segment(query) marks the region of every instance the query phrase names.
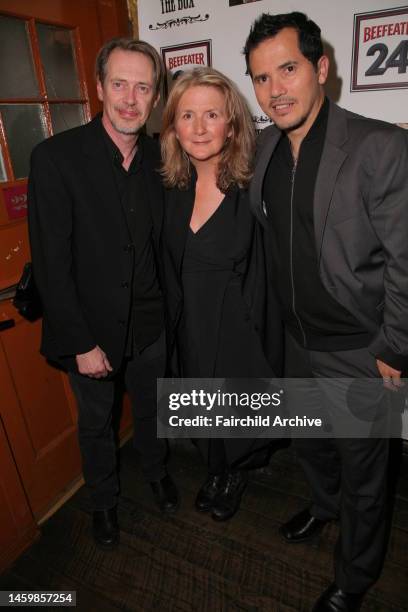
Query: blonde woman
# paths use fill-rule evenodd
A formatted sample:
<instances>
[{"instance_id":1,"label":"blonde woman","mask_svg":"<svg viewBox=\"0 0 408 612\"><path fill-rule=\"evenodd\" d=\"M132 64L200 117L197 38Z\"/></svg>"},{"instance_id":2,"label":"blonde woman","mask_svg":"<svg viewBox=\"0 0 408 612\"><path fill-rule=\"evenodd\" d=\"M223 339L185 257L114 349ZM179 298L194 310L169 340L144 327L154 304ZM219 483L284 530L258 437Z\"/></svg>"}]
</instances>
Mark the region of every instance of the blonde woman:
<instances>
[{"instance_id":1,"label":"blonde woman","mask_svg":"<svg viewBox=\"0 0 408 612\"><path fill-rule=\"evenodd\" d=\"M180 76L172 89L164 112L161 142L163 164L162 173L167 191L163 243L169 327L169 341L173 374L191 378L203 377L249 378L274 376L272 368L278 364L280 338L278 318L270 301L267 310L261 231L248 207L247 188L252 175L252 164L254 156L254 132L251 117L244 100L234 84L226 76L211 68L197 68ZM196 508L200 511L210 511L215 520L227 520L237 512L247 482L246 469L264 464L268 455L268 440L212 439L195 441L207 463L208 475L196 498ZM267 313L273 326L267 325Z\"/></svg>"}]
</instances>

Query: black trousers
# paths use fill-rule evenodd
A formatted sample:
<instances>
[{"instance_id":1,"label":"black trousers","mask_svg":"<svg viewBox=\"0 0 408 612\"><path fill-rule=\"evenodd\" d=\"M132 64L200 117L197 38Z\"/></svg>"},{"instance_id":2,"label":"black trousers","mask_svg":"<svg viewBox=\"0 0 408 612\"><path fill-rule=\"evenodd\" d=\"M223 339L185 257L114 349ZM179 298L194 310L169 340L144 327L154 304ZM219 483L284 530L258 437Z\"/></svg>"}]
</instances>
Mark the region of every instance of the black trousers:
<instances>
[{"instance_id":1,"label":"black trousers","mask_svg":"<svg viewBox=\"0 0 408 612\"><path fill-rule=\"evenodd\" d=\"M350 593L364 592L379 578L385 554L387 535L387 469L389 449L389 440L385 438L348 438L295 439L294 443L298 457L311 488L312 498L311 515L321 519L339 519L340 532L335 551L335 580L339 587ZM365 348L361 349L333 352L310 351L303 348L287 332L286 339L285 377L294 378L364 378L379 377L374 356Z\"/></svg>"},{"instance_id":2,"label":"black trousers","mask_svg":"<svg viewBox=\"0 0 408 612\"><path fill-rule=\"evenodd\" d=\"M74 373L69 375L72 388L77 400L78 410L78 432L84 478L89 490L93 510L100 510L112 508L117 504L119 489L116 455L117 451L112 426L112 412L115 396L115 389L119 376L124 376L125 384L131 400L134 429L134 445L140 455L143 475L146 481L160 480L166 473L165 463L167 451L167 444L165 440L157 438L156 379L164 376L165 366L165 342L163 333L158 340L140 353L135 352L132 358L126 359L119 375L112 380L94 379Z\"/></svg>"}]
</instances>

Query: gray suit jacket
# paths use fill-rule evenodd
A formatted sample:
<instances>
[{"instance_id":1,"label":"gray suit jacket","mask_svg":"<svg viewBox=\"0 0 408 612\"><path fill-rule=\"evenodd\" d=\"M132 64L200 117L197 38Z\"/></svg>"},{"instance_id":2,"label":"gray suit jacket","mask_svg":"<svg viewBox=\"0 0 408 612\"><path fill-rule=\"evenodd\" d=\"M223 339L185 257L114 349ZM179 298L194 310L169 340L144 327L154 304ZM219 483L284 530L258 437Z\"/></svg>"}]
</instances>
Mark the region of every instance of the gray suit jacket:
<instances>
[{"instance_id":1,"label":"gray suit jacket","mask_svg":"<svg viewBox=\"0 0 408 612\"><path fill-rule=\"evenodd\" d=\"M356 115L330 103L328 123L324 146L316 181L313 207L317 257L321 279L328 292L363 324L374 336L369 350L391 366L405 370L408 364L408 133L394 125ZM251 207L263 225L268 223L262 197L262 188L267 167L281 133L274 125L262 131L259 141L255 174L250 190Z\"/></svg>"}]
</instances>

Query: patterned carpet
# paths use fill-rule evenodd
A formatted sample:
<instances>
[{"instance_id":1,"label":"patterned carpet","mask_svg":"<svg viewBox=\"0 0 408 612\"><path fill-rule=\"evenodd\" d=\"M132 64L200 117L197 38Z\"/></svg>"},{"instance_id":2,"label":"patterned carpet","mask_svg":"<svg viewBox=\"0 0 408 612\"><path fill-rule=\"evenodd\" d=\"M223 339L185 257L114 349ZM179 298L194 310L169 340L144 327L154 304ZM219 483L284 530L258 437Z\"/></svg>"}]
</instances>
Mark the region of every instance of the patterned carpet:
<instances>
[{"instance_id":1,"label":"patterned carpet","mask_svg":"<svg viewBox=\"0 0 408 612\"><path fill-rule=\"evenodd\" d=\"M31 547L6 574L0 575L0 589L77 590L77 609L86 612L106 612L116 610L182 612L300 612L310 610L315 599L332 579L332 555L337 535L337 524L330 524L313 544L286 545L278 536L277 527L289 517L307 505L308 489L290 448L278 450L273 457L269 467L252 475L240 512L230 522L218 524L210 516L197 514L193 508L195 494L205 474L196 451L188 441L173 444L170 469L182 493L182 506L174 518L163 518L153 504L148 486L142 483L138 463L130 443L126 444L120 453L122 489L119 510L121 542L117 550L107 553L96 549L90 534L91 518L88 508L86 490L82 489L43 526L41 540ZM381 579L366 598L363 608L366 612L408 612L408 457L405 455L398 481L392 529L386 562Z\"/></svg>"}]
</instances>

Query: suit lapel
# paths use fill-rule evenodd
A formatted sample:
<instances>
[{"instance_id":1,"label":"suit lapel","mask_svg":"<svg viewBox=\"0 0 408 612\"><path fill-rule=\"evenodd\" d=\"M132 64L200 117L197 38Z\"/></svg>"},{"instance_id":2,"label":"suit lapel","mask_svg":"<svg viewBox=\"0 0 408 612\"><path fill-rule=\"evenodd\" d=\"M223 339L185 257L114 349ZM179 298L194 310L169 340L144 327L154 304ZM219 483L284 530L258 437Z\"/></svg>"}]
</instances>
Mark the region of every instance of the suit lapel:
<instances>
[{"instance_id":1,"label":"suit lapel","mask_svg":"<svg viewBox=\"0 0 408 612\"><path fill-rule=\"evenodd\" d=\"M166 232L167 236L167 241L172 245L170 250L174 253L174 264L177 270L181 270L182 261L184 252L192 213L194 205L196 176L194 175L187 190L172 189L167 192L168 195L166 203L166 215L168 219Z\"/></svg>"},{"instance_id":2,"label":"suit lapel","mask_svg":"<svg viewBox=\"0 0 408 612\"><path fill-rule=\"evenodd\" d=\"M254 176L250 184L249 193L251 208L261 222L264 223L265 219L264 205L262 193L264 180L268 165L273 152L280 138L281 132L275 128L266 128L267 134L257 153L256 163Z\"/></svg>"},{"instance_id":3,"label":"suit lapel","mask_svg":"<svg viewBox=\"0 0 408 612\"><path fill-rule=\"evenodd\" d=\"M338 174L344 162L347 157L347 153L341 148L347 139L347 128L345 112L334 104L330 103L328 122L325 143L322 154L321 161L316 179L314 201L313 205L314 211L314 227L318 261L320 262L320 256L324 231L328 214L332 200L332 197Z\"/></svg>"},{"instance_id":4,"label":"suit lapel","mask_svg":"<svg viewBox=\"0 0 408 612\"><path fill-rule=\"evenodd\" d=\"M163 198L164 198L162 182L159 173L158 160L152 156L147 142L145 142L143 157L143 168L146 181L146 187L149 200L152 217L154 231L153 234L156 247L158 249L161 234L163 218Z\"/></svg>"},{"instance_id":5,"label":"suit lapel","mask_svg":"<svg viewBox=\"0 0 408 612\"><path fill-rule=\"evenodd\" d=\"M317 253L319 262L325 225L339 171L348 155L342 148L348 137L346 114L344 110L330 102L328 122L325 143L315 185L315 194L313 206L314 210L314 225ZM263 210L263 202L262 193L265 176L271 156L280 138L281 132L275 128L266 128L265 136L258 149L254 176L249 189L251 208L261 222L265 224L265 216Z\"/></svg>"}]
</instances>

